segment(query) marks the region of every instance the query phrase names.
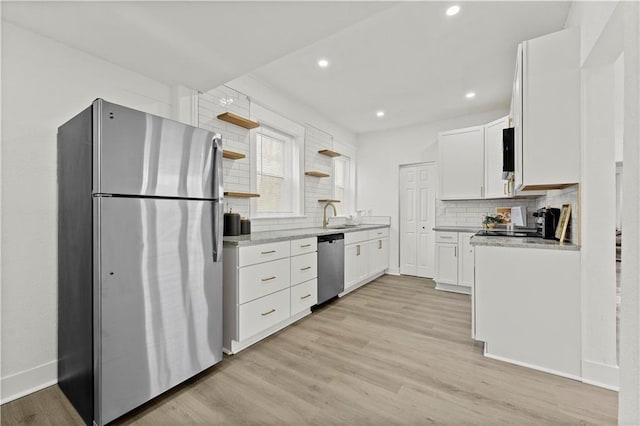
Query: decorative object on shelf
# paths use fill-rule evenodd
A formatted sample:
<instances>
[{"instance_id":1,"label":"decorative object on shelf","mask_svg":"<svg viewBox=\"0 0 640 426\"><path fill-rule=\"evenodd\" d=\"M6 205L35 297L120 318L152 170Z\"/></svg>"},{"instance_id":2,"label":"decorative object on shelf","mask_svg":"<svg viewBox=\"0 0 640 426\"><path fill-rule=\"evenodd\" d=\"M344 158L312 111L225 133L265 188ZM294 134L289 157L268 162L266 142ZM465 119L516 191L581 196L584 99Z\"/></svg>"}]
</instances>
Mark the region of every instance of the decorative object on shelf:
<instances>
[{"instance_id":1,"label":"decorative object on shelf","mask_svg":"<svg viewBox=\"0 0 640 426\"><path fill-rule=\"evenodd\" d=\"M260 195L258 194L253 193L235 192L224 192L225 197L242 198L260 197Z\"/></svg>"},{"instance_id":2,"label":"decorative object on shelf","mask_svg":"<svg viewBox=\"0 0 640 426\"><path fill-rule=\"evenodd\" d=\"M230 207L229 212L224 213L224 236L237 236L241 234L241 221L240 214L232 212L232 210Z\"/></svg>"},{"instance_id":3,"label":"decorative object on shelf","mask_svg":"<svg viewBox=\"0 0 640 426\"><path fill-rule=\"evenodd\" d=\"M330 175L326 173L315 171L307 171L309 172L305 172L305 175L321 178L328 177L330 177Z\"/></svg>"},{"instance_id":4,"label":"decorative object on shelf","mask_svg":"<svg viewBox=\"0 0 640 426\"><path fill-rule=\"evenodd\" d=\"M483 220L483 224L485 228L490 229L494 229L497 224L502 223L503 223L503 219L497 215L496 216L486 215Z\"/></svg>"},{"instance_id":5,"label":"decorative object on shelf","mask_svg":"<svg viewBox=\"0 0 640 426\"><path fill-rule=\"evenodd\" d=\"M569 226L571 214L571 204L563 204L561 210L560 218L557 226L555 236L559 241L562 245L565 239L567 234L567 230Z\"/></svg>"},{"instance_id":6,"label":"decorative object on shelf","mask_svg":"<svg viewBox=\"0 0 640 426\"><path fill-rule=\"evenodd\" d=\"M252 129L260 126L261 125L257 122L235 114L230 112L226 112L217 116L218 119L225 121L244 128L248 129Z\"/></svg>"},{"instance_id":7,"label":"decorative object on shelf","mask_svg":"<svg viewBox=\"0 0 640 426\"><path fill-rule=\"evenodd\" d=\"M223 150L223 158L234 160L242 159L246 157L246 155L241 153L239 153L232 151L227 150Z\"/></svg>"},{"instance_id":8,"label":"decorative object on shelf","mask_svg":"<svg viewBox=\"0 0 640 426\"><path fill-rule=\"evenodd\" d=\"M327 149L322 149L324 150L319 150L318 153L326 156L333 157L337 157L341 156L341 154L337 152Z\"/></svg>"},{"instance_id":9,"label":"decorative object on shelf","mask_svg":"<svg viewBox=\"0 0 640 426\"><path fill-rule=\"evenodd\" d=\"M243 235L251 234L251 223L249 218L244 217L240 219L240 234Z\"/></svg>"}]
</instances>

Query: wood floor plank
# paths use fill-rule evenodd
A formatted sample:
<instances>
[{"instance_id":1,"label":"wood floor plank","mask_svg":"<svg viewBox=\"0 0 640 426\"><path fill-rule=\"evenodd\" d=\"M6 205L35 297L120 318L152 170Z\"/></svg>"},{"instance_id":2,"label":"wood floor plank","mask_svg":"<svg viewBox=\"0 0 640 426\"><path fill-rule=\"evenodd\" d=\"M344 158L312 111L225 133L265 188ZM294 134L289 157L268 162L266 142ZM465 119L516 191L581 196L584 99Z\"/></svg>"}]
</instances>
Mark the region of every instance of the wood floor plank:
<instances>
[{"instance_id":1,"label":"wood floor plank","mask_svg":"<svg viewBox=\"0 0 640 426\"><path fill-rule=\"evenodd\" d=\"M470 296L436 291L432 280L385 275L236 355L226 356L223 362L116 421L123 425L174 425L178 424L243 425L468 424L546 425L550 424L617 424L617 393L560 377L482 357L483 345L470 339L471 311ZM1 406L2 425L37 425L82 424L57 385Z\"/></svg>"}]
</instances>

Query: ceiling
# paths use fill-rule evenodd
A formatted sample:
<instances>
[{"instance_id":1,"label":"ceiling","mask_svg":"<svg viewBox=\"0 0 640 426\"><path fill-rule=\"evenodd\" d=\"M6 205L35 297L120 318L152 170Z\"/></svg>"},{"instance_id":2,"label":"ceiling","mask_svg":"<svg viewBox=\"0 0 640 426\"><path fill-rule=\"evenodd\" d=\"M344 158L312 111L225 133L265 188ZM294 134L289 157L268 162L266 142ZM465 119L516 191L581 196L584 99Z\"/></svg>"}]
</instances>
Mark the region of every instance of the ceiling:
<instances>
[{"instance_id":1,"label":"ceiling","mask_svg":"<svg viewBox=\"0 0 640 426\"><path fill-rule=\"evenodd\" d=\"M562 29L570 7L570 2L408 2L397 5L300 50L253 71L255 77L303 101L333 120L357 133L367 132L433 121L509 107L517 47L519 42ZM444 13L453 3L461 6L460 14L449 17ZM322 57L331 61L328 68L320 69L316 62ZM471 91L477 93L475 98L467 99L464 94ZM386 111L384 118L375 117L378 110Z\"/></svg>"},{"instance_id":2,"label":"ceiling","mask_svg":"<svg viewBox=\"0 0 640 426\"><path fill-rule=\"evenodd\" d=\"M228 2L4 2L1 6L3 19L167 84L179 84L206 91L247 73L321 112L325 116L355 133L362 133L432 121L508 107L517 45L521 41L562 29L569 10L570 2L459 2L461 13L450 18L444 12L454 2L246 2L242 1ZM331 61L328 68L320 69L316 63L321 56ZM477 94L473 100L464 97L470 90ZM380 119L374 114L382 109L387 114Z\"/></svg>"}]
</instances>

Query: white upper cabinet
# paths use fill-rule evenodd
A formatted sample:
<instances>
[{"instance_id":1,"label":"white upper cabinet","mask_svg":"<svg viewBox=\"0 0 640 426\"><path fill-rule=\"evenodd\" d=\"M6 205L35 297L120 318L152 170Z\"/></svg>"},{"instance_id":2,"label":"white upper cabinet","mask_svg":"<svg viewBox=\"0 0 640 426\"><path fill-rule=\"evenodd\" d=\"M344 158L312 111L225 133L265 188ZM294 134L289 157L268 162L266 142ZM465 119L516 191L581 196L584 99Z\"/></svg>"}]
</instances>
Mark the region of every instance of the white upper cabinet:
<instances>
[{"instance_id":1,"label":"white upper cabinet","mask_svg":"<svg viewBox=\"0 0 640 426\"><path fill-rule=\"evenodd\" d=\"M509 180L502 180L503 158L503 129L509 128L509 118L505 117L487 124L484 129L485 139L485 198L505 198L510 197Z\"/></svg>"},{"instance_id":2,"label":"white upper cabinet","mask_svg":"<svg viewBox=\"0 0 640 426\"><path fill-rule=\"evenodd\" d=\"M444 200L467 199L479 199L484 197L484 126L478 126L439 133L439 173L440 177L439 198Z\"/></svg>"},{"instance_id":3,"label":"white upper cabinet","mask_svg":"<svg viewBox=\"0 0 640 426\"><path fill-rule=\"evenodd\" d=\"M579 51L579 32L575 27L524 42L519 47L513 91L512 107L515 130L515 150L516 160L515 187L522 190L556 189L571 184L579 183L581 151L580 146L580 74Z\"/></svg>"}]
</instances>

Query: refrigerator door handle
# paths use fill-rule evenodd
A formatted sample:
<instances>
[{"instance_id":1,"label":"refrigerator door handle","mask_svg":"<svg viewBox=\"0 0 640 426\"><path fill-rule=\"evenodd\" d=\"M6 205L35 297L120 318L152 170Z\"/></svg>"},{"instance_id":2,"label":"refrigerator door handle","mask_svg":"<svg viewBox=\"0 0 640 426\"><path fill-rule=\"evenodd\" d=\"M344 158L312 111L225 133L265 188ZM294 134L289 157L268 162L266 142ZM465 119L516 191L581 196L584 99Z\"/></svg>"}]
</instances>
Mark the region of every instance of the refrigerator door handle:
<instances>
[{"instance_id":1,"label":"refrigerator door handle","mask_svg":"<svg viewBox=\"0 0 640 426\"><path fill-rule=\"evenodd\" d=\"M213 177L213 198L220 201L223 197L223 159L222 138L220 134L216 134L212 140L213 154L213 164L214 168Z\"/></svg>"},{"instance_id":2,"label":"refrigerator door handle","mask_svg":"<svg viewBox=\"0 0 640 426\"><path fill-rule=\"evenodd\" d=\"M223 225L222 221L223 213L223 205L222 200L214 201L213 214L213 258L214 262L218 262L222 261L223 239Z\"/></svg>"}]
</instances>

